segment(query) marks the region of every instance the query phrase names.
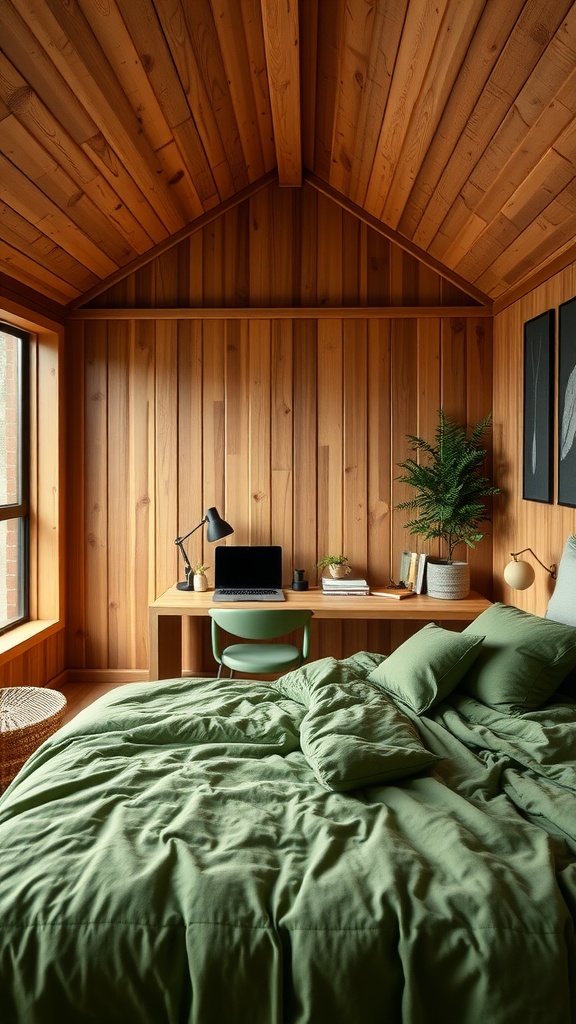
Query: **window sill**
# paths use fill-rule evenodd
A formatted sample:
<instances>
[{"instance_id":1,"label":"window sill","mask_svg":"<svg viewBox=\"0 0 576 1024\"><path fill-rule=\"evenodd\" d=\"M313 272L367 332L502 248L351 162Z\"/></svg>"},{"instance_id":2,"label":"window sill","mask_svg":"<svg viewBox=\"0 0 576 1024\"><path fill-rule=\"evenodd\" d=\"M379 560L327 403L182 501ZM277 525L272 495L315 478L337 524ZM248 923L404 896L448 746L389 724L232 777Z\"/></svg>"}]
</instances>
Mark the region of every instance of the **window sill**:
<instances>
[{"instance_id":1,"label":"window sill","mask_svg":"<svg viewBox=\"0 0 576 1024\"><path fill-rule=\"evenodd\" d=\"M58 620L34 620L15 627L4 634L0 636L0 665L33 647L40 641L63 628L63 624Z\"/></svg>"}]
</instances>

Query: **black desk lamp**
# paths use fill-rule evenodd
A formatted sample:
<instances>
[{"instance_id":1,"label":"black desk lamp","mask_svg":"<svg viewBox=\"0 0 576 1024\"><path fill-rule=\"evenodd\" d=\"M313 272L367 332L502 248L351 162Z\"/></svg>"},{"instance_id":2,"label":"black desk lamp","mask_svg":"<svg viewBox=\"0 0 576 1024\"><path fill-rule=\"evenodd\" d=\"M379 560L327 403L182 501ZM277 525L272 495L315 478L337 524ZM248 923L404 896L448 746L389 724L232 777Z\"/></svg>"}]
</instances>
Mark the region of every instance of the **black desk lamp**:
<instances>
[{"instance_id":1,"label":"black desk lamp","mask_svg":"<svg viewBox=\"0 0 576 1024\"><path fill-rule=\"evenodd\" d=\"M210 507L201 522L185 535L175 539L175 543L179 548L183 558L185 566L185 581L177 583L177 590L190 591L194 590L193 583L193 568L185 551L182 543L194 532L208 522L207 537L208 542L214 542L223 538L233 533L234 531L230 524L221 518L215 507Z\"/></svg>"}]
</instances>

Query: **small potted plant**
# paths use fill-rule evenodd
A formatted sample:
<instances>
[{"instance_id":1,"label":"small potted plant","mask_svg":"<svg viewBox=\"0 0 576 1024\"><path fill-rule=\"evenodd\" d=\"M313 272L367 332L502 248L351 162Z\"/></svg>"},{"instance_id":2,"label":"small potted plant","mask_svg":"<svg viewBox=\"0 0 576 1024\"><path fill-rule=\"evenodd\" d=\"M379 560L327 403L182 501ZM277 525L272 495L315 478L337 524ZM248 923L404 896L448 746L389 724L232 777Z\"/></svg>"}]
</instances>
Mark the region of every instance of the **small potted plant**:
<instances>
[{"instance_id":1,"label":"small potted plant","mask_svg":"<svg viewBox=\"0 0 576 1024\"><path fill-rule=\"evenodd\" d=\"M450 599L465 598L469 591L469 567L467 562L454 561L454 549L461 543L472 549L486 535L479 529L482 523L490 521L485 499L500 492L483 473L486 451L482 443L491 420L490 413L467 433L466 428L452 422L440 408L434 443L420 437L407 435L411 448L418 457L410 457L398 465L405 472L397 479L415 489L413 497L397 505L398 509L418 512L414 517L404 524L411 534L420 535L426 540L439 539L443 542L446 556L444 560L429 560L427 564L427 593L431 596Z\"/></svg>"},{"instance_id":2,"label":"small potted plant","mask_svg":"<svg viewBox=\"0 0 576 1024\"><path fill-rule=\"evenodd\" d=\"M335 578L342 578L349 574L351 570L347 557L343 555L327 555L315 564L315 568L318 570L328 569L331 576Z\"/></svg>"},{"instance_id":3,"label":"small potted plant","mask_svg":"<svg viewBox=\"0 0 576 1024\"><path fill-rule=\"evenodd\" d=\"M208 589L208 581L206 575L206 571L209 567L205 565L200 561L199 561L193 565L193 591L204 592Z\"/></svg>"}]
</instances>

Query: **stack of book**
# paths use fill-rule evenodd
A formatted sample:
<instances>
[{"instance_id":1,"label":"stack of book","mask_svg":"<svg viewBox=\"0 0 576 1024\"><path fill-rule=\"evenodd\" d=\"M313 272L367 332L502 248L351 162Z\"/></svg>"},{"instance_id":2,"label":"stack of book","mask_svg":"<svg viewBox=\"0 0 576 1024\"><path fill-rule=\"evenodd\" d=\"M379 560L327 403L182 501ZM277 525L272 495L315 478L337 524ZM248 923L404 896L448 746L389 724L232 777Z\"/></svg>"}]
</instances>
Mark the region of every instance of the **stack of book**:
<instances>
[{"instance_id":1,"label":"stack of book","mask_svg":"<svg viewBox=\"0 0 576 1024\"><path fill-rule=\"evenodd\" d=\"M408 551L403 551L400 559L399 576L399 581L403 586L417 594L425 593L425 576L427 557L426 553L420 553Z\"/></svg>"},{"instance_id":2,"label":"stack of book","mask_svg":"<svg viewBox=\"0 0 576 1024\"><path fill-rule=\"evenodd\" d=\"M370 589L366 580L348 577L338 578L338 579L327 576L322 578L322 590L324 594L344 596L361 595L369 595Z\"/></svg>"}]
</instances>

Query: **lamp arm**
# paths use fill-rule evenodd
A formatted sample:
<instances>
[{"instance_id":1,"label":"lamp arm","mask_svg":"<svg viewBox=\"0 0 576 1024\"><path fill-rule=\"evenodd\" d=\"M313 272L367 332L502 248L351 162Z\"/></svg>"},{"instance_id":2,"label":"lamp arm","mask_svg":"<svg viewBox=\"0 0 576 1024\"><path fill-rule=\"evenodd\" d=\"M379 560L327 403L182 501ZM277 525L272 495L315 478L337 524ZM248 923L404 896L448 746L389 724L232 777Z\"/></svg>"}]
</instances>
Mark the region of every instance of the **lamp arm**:
<instances>
[{"instance_id":1,"label":"lamp arm","mask_svg":"<svg viewBox=\"0 0 576 1024\"><path fill-rule=\"evenodd\" d=\"M193 569L183 545L184 541L193 533L206 523L207 519L206 515L201 521L201 522L185 535L181 537L177 537L174 542L178 547L181 553L184 562L185 570L186 582L189 582L191 577L193 576Z\"/></svg>"},{"instance_id":2,"label":"lamp arm","mask_svg":"<svg viewBox=\"0 0 576 1024\"><path fill-rule=\"evenodd\" d=\"M557 577L557 567L555 563L552 563L550 567L547 567L538 557L531 548L527 547L515 553L511 553L511 556L516 562L517 556L529 551L531 554L541 566L543 568L550 574L551 578L555 580Z\"/></svg>"},{"instance_id":3,"label":"lamp arm","mask_svg":"<svg viewBox=\"0 0 576 1024\"><path fill-rule=\"evenodd\" d=\"M193 533L206 523L208 521L208 517L206 515L194 528L185 535L181 537L177 537L175 540L175 544L179 546Z\"/></svg>"}]
</instances>

